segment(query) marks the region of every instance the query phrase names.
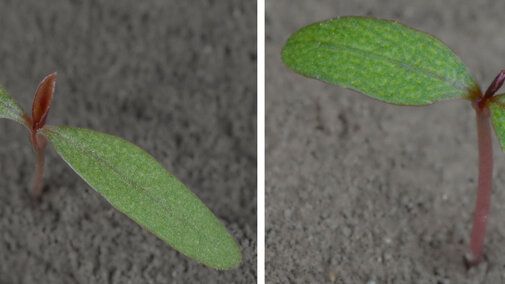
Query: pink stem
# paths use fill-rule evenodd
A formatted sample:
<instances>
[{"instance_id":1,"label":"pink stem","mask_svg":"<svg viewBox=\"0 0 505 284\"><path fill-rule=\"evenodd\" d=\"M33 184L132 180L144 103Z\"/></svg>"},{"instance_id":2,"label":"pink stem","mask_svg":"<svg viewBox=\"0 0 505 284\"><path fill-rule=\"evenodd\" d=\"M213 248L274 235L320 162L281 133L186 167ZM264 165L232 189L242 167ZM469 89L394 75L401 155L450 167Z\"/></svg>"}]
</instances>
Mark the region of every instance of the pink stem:
<instances>
[{"instance_id":1,"label":"pink stem","mask_svg":"<svg viewBox=\"0 0 505 284\"><path fill-rule=\"evenodd\" d=\"M477 124L478 138L479 166L478 189L472 230L470 244L470 255L466 257L466 262L467 266L473 266L478 264L482 259L483 244L485 238L487 221L490 205L490 199L492 187L493 163L491 133L489 119L489 111L487 107L483 108L475 107Z\"/></svg>"}]
</instances>

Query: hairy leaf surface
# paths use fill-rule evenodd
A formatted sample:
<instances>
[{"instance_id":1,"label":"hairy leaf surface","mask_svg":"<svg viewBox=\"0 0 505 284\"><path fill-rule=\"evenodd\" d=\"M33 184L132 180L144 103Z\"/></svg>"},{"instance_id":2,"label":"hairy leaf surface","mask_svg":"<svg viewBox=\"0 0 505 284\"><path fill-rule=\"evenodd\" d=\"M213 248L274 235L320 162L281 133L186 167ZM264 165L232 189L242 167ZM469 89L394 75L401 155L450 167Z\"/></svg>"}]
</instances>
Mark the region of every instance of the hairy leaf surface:
<instances>
[{"instance_id":1,"label":"hairy leaf surface","mask_svg":"<svg viewBox=\"0 0 505 284\"><path fill-rule=\"evenodd\" d=\"M46 127L41 130L65 161L93 188L102 195L116 208L146 228L181 252L198 261L215 268L222 269L230 269L235 267L241 262L241 254L234 240L224 227L208 208L184 185L168 172L151 156L138 147L124 140L117 137L86 129L66 127Z\"/></svg>"},{"instance_id":2,"label":"hairy leaf surface","mask_svg":"<svg viewBox=\"0 0 505 284\"><path fill-rule=\"evenodd\" d=\"M300 74L361 92L377 99L390 103L404 105L426 105L440 100L452 98L473 98L478 91L478 87L462 62L446 45L434 37L391 21L354 17L343 17L306 26L290 37L282 51L282 60L289 67Z\"/></svg>"},{"instance_id":3,"label":"hairy leaf surface","mask_svg":"<svg viewBox=\"0 0 505 284\"><path fill-rule=\"evenodd\" d=\"M28 126L24 118L25 116L25 112L21 107L7 92L1 85L0 87L0 118L7 118L18 122L24 125Z\"/></svg>"}]
</instances>

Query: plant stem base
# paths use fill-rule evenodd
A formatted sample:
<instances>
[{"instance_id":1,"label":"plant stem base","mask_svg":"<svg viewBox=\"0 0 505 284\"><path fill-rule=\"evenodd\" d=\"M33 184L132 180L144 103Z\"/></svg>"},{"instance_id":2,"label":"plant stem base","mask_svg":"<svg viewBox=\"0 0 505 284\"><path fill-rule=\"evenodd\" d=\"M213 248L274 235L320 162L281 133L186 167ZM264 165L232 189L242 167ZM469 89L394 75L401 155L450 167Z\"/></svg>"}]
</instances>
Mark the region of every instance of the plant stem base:
<instances>
[{"instance_id":1,"label":"plant stem base","mask_svg":"<svg viewBox=\"0 0 505 284\"><path fill-rule=\"evenodd\" d=\"M486 260L485 256L483 255L482 254L481 258L476 258L470 251L463 256L463 264L464 264L466 269L468 270L473 267L475 267L482 263L482 262Z\"/></svg>"}]
</instances>

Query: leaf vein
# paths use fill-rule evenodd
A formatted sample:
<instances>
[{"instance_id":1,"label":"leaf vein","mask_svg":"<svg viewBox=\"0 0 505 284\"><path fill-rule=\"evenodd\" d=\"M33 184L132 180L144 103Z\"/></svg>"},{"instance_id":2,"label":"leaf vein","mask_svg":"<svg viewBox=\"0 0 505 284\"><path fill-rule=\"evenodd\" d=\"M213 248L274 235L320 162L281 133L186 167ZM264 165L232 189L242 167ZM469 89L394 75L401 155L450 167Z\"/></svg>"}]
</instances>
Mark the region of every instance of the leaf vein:
<instances>
[{"instance_id":1,"label":"leaf vein","mask_svg":"<svg viewBox=\"0 0 505 284\"><path fill-rule=\"evenodd\" d=\"M467 90L467 87L457 81L454 81L442 75L437 74L425 68L422 68L399 60L382 55L378 53L367 51L354 46L351 46L343 44L337 44L326 42L318 44L332 50L345 50L351 53L355 53L364 57L370 57L377 60L391 63L401 68L411 71L418 72L433 78L437 80L442 81L448 84L453 86L458 89L465 91Z\"/></svg>"},{"instance_id":2,"label":"leaf vein","mask_svg":"<svg viewBox=\"0 0 505 284\"><path fill-rule=\"evenodd\" d=\"M49 130L53 133L58 135L77 148L78 148L84 153L99 161L118 175L120 179L125 183L130 185L134 188L141 191L146 194L147 197L162 207L166 211L168 215L182 223L188 225L190 229L198 235L200 240L204 238L203 234L192 224L186 221L178 216L171 213L171 206L165 202L162 203L155 199L149 191L149 190L138 184L127 177L105 160L98 155L89 150L84 146L77 143L70 138L61 134L61 133ZM210 238L210 236L205 236L206 238Z\"/></svg>"}]
</instances>

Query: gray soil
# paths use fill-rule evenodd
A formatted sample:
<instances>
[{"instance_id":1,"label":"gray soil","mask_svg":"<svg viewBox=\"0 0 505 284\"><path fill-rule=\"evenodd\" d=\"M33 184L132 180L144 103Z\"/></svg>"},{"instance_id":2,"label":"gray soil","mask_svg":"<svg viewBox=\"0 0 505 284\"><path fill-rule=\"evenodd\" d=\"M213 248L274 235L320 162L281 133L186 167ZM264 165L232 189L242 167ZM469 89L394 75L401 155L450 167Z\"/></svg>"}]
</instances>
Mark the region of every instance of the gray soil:
<instances>
[{"instance_id":1,"label":"gray soil","mask_svg":"<svg viewBox=\"0 0 505 284\"><path fill-rule=\"evenodd\" d=\"M48 123L89 128L119 136L136 144L151 154L201 198L235 237L243 254L243 262L237 270L217 271L198 263L179 253L114 208L82 180L48 146L45 194L40 201L33 201L28 194L34 168L34 157L25 129L12 121L0 119L0 283L256 283L256 1L172 1L160 0L136 1L2 0L0 12L0 82L28 111L36 86L44 76L54 71L58 72L56 92Z\"/></svg>"},{"instance_id":2,"label":"gray soil","mask_svg":"<svg viewBox=\"0 0 505 284\"><path fill-rule=\"evenodd\" d=\"M466 272L461 259L468 246L477 182L477 144L474 112L467 101L442 102L426 107L401 107L385 104L348 90L299 76L286 68L280 60L280 50L290 35L305 25L338 16L358 15L397 20L409 26L432 34L444 41L467 65L478 82L486 87L498 72L505 67L503 25L504 1L392 1L277 0L267 2L266 37L266 135L267 139L266 234L266 276L269 283L505 283L505 155L495 142L494 189L485 249L486 262Z\"/></svg>"}]
</instances>

